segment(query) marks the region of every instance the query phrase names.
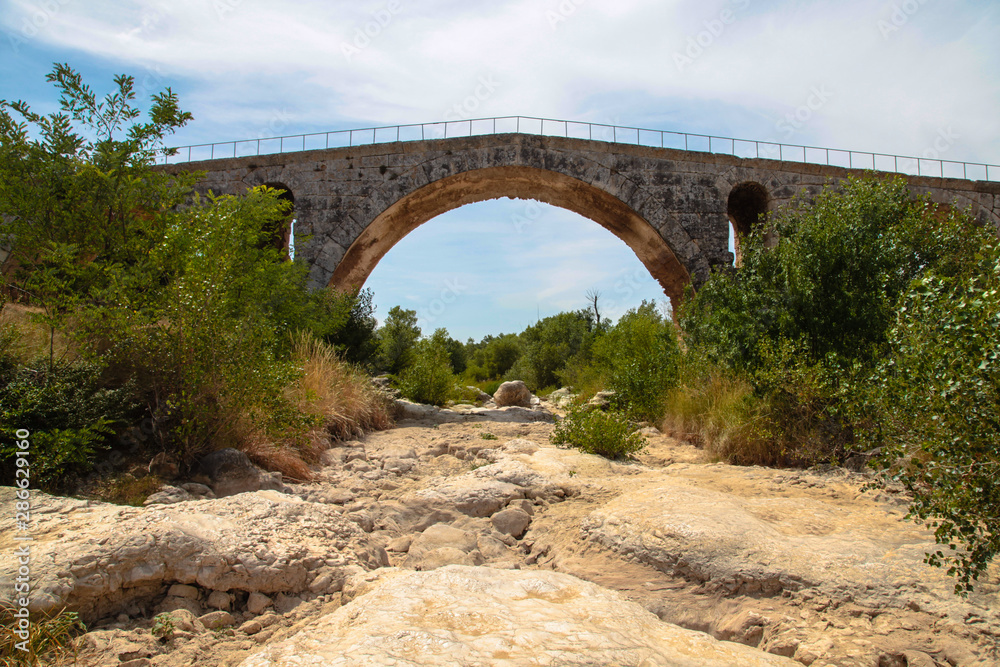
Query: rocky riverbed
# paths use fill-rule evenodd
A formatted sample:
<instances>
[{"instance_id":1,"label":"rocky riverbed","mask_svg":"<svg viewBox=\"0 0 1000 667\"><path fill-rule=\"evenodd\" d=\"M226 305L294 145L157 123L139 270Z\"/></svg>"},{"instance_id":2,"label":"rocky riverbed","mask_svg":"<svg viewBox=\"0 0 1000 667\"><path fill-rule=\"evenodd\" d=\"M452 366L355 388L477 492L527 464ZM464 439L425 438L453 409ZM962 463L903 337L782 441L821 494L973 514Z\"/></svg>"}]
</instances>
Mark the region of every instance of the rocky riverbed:
<instances>
[{"instance_id":1,"label":"rocky riverbed","mask_svg":"<svg viewBox=\"0 0 1000 667\"><path fill-rule=\"evenodd\" d=\"M905 501L891 494L862 491L866 476L841 470L806 471L735 467L707 461L701 450L647 428L650 445L635 461L616 462L548 444L554 406L441 410L410 404L397 428L328 450L316 481L307 485L265 484L265 489L216 498L210 484L168 490L147 507L135 508L36 494L32 554L33 610L50 611L66 605L80 612L91 630L79 640L77 664L87 667L213 665L252 667L304 665L792 665L888 667L981 666L1000 664L1000 586L996 567L967 600L952 594L953 581L921 560L935 546L930 531L903 520ZM12 513L0 517L0 598L10 599L15 567ZM13 489L1 489L3 505L12 506Z\"/></svg>"}]
</instances>

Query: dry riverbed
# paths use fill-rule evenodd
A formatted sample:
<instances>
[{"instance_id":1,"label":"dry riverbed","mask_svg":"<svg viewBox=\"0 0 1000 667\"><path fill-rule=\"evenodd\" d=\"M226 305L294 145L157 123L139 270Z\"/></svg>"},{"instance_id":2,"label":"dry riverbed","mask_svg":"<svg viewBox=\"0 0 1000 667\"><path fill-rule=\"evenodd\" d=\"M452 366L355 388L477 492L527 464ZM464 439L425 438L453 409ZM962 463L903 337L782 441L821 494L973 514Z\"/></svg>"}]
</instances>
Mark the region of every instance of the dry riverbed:
<instances>
[{"instance_id":1,"label":"dry riverbed","mask_svg":"<svg viewBox=\"0 0 1000 667\"><path fill-rule=\"evenodd\" d=\"M550 445L551 415L543 408L442 411L417 407L396 428L330 449L316 483L138 508L39 496L33 563L38 609L76 607L89 622L76 663L85 667L215 665L254 667L308 664L365 665L792 665L890 667L998 665L1000 625L997 570L966 601L953 595L950 578L921 562L934 543L930 532L903 520L905 502L889 494L861 491L866 477L838 469L825 472L742 468L706 461L701 450L648 429L649 447L633 462L615 462ZM10 598L12 526L2 517L0 597ZM169 627L152 620L159 613L170 613Z\"/></svg>"}]
</instances>

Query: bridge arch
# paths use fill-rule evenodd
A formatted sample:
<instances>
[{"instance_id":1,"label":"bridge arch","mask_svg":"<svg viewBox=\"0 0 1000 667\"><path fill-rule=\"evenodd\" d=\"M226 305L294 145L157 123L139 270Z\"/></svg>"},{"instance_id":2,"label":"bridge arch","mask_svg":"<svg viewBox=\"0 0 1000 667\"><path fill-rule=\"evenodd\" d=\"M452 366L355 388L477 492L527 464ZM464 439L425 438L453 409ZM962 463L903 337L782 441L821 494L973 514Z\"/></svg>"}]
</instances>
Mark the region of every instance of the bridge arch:
<instances>
[{"instance_id":1,"label":"bridge arch","mask_svg":"<svg viewBox=\"0 0 1000 667\"><path fill-rule=\"evenodd\" d=\"M690 274L661 235L652 224L625 202L598 186L554 170L523 166L501 166L475 169L444 177L418 188L396 200L375 217L349 246L330 279L329 286L338 288L359 287L364 283L377 264L392 247L419 226L444 213L464 205L503 197L538 201L572 211L597 223L626 243L675 304L682 298L684 289L690 280ZM518 233L512 223L510 233Z\"/></svg>"}]
</instances>

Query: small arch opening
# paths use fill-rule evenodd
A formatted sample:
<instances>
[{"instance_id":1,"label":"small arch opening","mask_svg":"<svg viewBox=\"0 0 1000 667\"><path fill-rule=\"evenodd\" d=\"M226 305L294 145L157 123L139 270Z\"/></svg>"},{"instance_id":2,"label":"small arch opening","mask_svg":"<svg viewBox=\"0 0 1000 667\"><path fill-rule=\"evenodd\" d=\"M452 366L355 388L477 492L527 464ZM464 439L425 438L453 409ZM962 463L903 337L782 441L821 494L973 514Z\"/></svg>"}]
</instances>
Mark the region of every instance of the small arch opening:
<instances>
[{"instance_id":1,"label":"small arch opening","mask_svg":"<svg viewBox=\"0 0 1000 667\"><path fill-rule=\"evenodd\" d=\"M734 252L736 259L736 266L740 266L741 262L740 242L743 237L749 235L767 213L769 204L769 198L766 188L758 182L745 182L735 186L730 193L727 204L727 214L732 224Z\"/></svg>"},{"instance_id":2,"label":"small arch opening","mask_svg":"<svg viewBox=\"0 0 1000 667\"><path fill-rule=\"evenodd\" d=\"M266 235L262 247L270 247L280 250L286 250L290 258L294 260L294 242L293 238L295 218L295 202L293 192L283 183L269 182L266 186L280 191L278 198L289 203L291 207L286 215L273 219L265 220L262 225L262 230Z\"/></svg>"}]
</instances>

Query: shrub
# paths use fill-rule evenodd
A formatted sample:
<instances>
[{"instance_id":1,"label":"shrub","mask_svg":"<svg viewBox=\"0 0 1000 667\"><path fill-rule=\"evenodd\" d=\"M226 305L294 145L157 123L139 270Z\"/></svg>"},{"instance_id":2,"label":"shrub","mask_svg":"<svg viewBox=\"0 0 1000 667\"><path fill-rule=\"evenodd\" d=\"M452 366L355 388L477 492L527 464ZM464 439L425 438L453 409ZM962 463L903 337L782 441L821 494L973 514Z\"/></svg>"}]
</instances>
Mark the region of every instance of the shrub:
<instances>
[{"instance_id":1,"label":"shrub","mask_svg":"<svg viewBox=\"0 0 1000 667\"><path fill-rule=\"evenodd\" d=\"M452 392L455 382L448 348L443 338L436 332L433 338L420 340L416 345L413 363L403 371L399 378L399 389L404 397L415 402L437 405L444 405Z\"/></svg>"},{"instance_id":2,"label":"shrub","mask_svg":"<svg viewBox=\"0 0 1000 667\"><path fill-rule=\"evenodd\" d=\"M902 482L913 496L908 517L933 525L937 542L957 552L928 554L928 562L935 565L949 564L949 574L957 575L956 592L967 592L1000 550L1000 400L1000 243L991 229L974 232L979 248L970 266L954 275L929 275L914 284L905 299L889 335L892 353L884 358L860 393L855 412L861 426L859 437L864 447L883 447L880 462L886 479Z\"/></svg>"},{"instance_id":3,"label":"shrub","mask_svg":"<svg viewBox=\"0 0 1000 667\"><path fill-rule=\"evenodd\" d=\"M648 443L624 413L615 411L588 410L578 407L570 408L565 418L557 423L549 440L554 444L568 444L578 448L582 451L611 458L620 458L627 457L643 449Z\"/></svg>"},{"instance_id":4,"label":"shrub","mask_svg":"<svg viewBox=\"0 0 1000 667\"><path fill-rule=\"evenodd\" d=\"M607 389L615 391L611 405L637 420L656 421L662 417L664 400L669 389L676 384L679 352L672 324L664 319L656 310L655 304L644 302L639 308L628 311L616 325L594 342L593 355L603 371Z\"/></svg>"},{"instance_id":5,"label":"shrub","mask_svg":"<svg viewBox=\"0 0 1000 667\"><path fill-rule=\"evenodd\" d=\"M108 440L117 427L126 423L130 412L136 407L133 385L110 389L102 382L102 365L93 362L57 363L50 368L48 359L40 359L26 365L8 363L0 381L4 388L0 395L0 483L11 485L14 479L16 449L14 431L26 428L32 435L32 483L49 492L65 490L93 467L101 453L108 449Z\"/></svg>"}]
</instances>

